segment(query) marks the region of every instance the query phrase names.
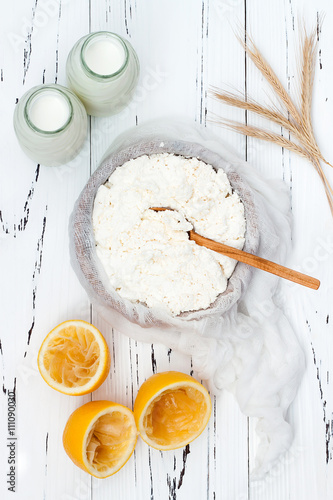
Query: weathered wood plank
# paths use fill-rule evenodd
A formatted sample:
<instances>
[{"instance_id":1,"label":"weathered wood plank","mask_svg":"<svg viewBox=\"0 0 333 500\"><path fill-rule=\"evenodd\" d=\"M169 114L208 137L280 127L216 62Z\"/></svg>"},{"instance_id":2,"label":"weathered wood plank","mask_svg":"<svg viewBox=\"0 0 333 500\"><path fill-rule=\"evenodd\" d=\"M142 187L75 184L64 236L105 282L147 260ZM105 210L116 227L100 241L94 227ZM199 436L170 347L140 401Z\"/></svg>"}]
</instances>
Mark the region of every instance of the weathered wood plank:
<instances>
[{"instance_id":1,"label":"weathered wood plank","mask_svg":"<svg viewBox=\"0 0 333 500\"><path fill-rule=\"evenodd\" d=\"M18 145L11 125L15 102L29 87L45 82L65 83L65 63L67 52L74 41L88 29L88 2L64 2L42 0L26 2L22 1L2 10L1 22L4 41L3 46L2 77L3 121L2 150L5 154L1 163L1 216L3 231L1 241L1 275L6 285L2 292L2 304L6 304L4 321L1 335L4 389L10 391L16 379L17 473L17 498L60 498L62 492L72 492L80 472L69 473L61 442L61 433L68 415L75 405L74 400L61 396L42 384L35 363L38 348L46 333L59 322L73 315L84 318L89 316L89 304L69 264L68 249L68 218L80 190L89 176L89 162L82 163L81 169L68 168L50 169L38 166L24 156ZM4 438L8 436L3 436L1 444L2 470L7 472ZM5 473L1 478L1 490L6 495ZM7 394L2 393L2 408L6 407ZM70 22L75 18L75 26Z\"/></svg>"},{"instance_id":2,"label":"weathered wood plank","mask_svg":"<svg viewBox=\"0 0 333 500\"><path fill-rule=\"evenodd\" d=\"M251 499L304 498L331 498L326 481L332 464L326 462L325 448L330 455L330 426L332 407L327 401L329 383L327 379L330 370L328 357L332 347L326 322L327 313L330 309L328 298L331 288L326 278L331 272L332 259L326 238L331 242L332 222L323 189L313 168L303 160L285 151L280 152L273 146L262 146L257 150L257 142L248 139L253 146L249 159L264 173L283 178L290 188L293 214L293 253L288 264L322 280L321 289L313 295L300 287L284 284L280 296L287 314L293 325L306 354L307 369L297 397L289 412L289 418L295 430L295 439L291 450L271 472L264 481L252 485ZM253 0L248 3L248 20L250 32L268 60L273 62L278 75L293 95L298 91L299 38L303 21L309 29L315 27L321 10L327 12L322 33L318 33L319 42L315 84L315 95L313 112L315 127L320 143L327 136L324 129L328 123L318 119L325 109L327 115L330 104L323 95L321 81L329 81L331 77L330 69L326 66L326 72L320 60L324 51L322 46L327 44L325 30L328 36L331 15L329 2L306 3L298 1L285 1L282 9L281 2L265 3ZM265 98L263 82L251 72L248 76L248 87L250 95L260 99ZM268 31L261 25L264 18L269 20L269 45L267 41ZM251 123L265 125L262 120L251 116ZM255 437L251 426L250 442L255 446Z\"/></svg>"}]
</instances>

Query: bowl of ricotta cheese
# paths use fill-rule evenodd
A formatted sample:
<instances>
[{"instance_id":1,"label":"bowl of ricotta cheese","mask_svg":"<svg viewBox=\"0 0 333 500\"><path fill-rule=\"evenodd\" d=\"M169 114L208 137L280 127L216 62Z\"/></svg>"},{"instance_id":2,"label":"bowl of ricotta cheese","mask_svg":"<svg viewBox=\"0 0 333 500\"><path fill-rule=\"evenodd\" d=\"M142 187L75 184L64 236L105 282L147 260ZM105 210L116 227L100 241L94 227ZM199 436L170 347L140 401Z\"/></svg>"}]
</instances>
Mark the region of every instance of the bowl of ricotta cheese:
<instances>
[{"instance_id":1,"label":"bowl of ricotta cheese","mask_svg":"<svg viewBox=\"0 0 333 500\"><path fill-rule=\"evenodd\" d=\"M247 266L197 244L189 239L188 231L193 229L198 233L213 240L254 253L258 246L258 236L255 208L251 192L233 168L218 155L200 145L181 141L165 141L157 139L136 144L110 154L92 176L81 194L73 214L74 244L75 256L83 279L96 298L126 315L132 307L129 319L137 318L139 322L145 309L151 312L149 316L159 318L159 310L165 316L196 319L213 312L226 310L240 295L250 279L251 269ZM163 207L171 209L157 212L151 207Z\"/></svg>"}]
</instances>

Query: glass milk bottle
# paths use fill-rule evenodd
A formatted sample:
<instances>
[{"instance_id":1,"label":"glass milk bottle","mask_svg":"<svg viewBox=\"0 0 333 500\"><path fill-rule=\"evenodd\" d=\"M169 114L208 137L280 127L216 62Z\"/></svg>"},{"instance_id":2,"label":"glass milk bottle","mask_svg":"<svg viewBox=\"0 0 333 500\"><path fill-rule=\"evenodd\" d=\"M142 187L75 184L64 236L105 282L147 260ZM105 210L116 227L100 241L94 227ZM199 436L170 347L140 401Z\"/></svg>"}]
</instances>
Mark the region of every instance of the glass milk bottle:
<instances>
[{"instance_id":1,"label":"glass milk bottle","mask_svg":"<svg viewBox=\"0 0 333 500\"><path fill-rule=\"evenodd\" d=\"M20 145L24 152L33 160L46 166L58 166L68 162L74 158L83 146L87 133L87 115L84 107L76 95L66 88L55 84L35 86L24 94L16 106L14 114L14 129Z\"/></svg>"},{"instance_id":2,"label":"glass milk bottle","mask_svg":"<svg viewBox=\"0 0 333 500\"><path fill-rule=\"evenodd\" d=\"M66 68L68 85L84 104L88 114L95 116L106 116L118 113L126 106L131 98L139 76L139 63L138 58L131 44L121 37L111 32L102 31L93 33L82 38L75 44L68 56Z\"/></svg>"}]
</instances>

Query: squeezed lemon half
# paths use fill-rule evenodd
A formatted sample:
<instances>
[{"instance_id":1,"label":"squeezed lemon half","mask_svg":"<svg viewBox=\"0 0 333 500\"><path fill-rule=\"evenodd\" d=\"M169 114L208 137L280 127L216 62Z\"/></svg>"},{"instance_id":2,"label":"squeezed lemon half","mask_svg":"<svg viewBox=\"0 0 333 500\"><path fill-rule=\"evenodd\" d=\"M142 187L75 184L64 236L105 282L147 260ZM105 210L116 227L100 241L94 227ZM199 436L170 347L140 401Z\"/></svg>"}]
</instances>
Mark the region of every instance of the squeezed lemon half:
<instances>
[{"instance_id":1,"label":"squeezed lemon half","mask_svg":"<svg viewBox=\"0 0 333 500\"><path fill-rule=\"evenodd\" d=\"M80 407L72 413L67 422L63 435L63 443L66 453L77 466L95 477L104 478L114 474L123 467L133 453L137 439L137 431L133 413L128 407L109 401L92 401Z\"/></svg>"},{"instance_id":2,"label":"squeezed lemon half","mask_svg":"<svg viewBox=\"0 0 333 500\"><path fill-rule=\"evenodd\" d=\"M49 386L60 392L71 395L82 395L91 392L99 387L103 383L107 376L110 368L110 356L107 344L102 334L93 325L81 320L69 320L59 325L55 328L47 335L42 344L38 354L38 368L43 378Z\"/></svg>"},{"instance_id":3,"label":"squeezed lemon half","mask_svg":"<svg viewBox=\"0 0 333 500\"><path fill-rule=\"evenodd\" d=\"M134 415L139 434L145 442L151 446L160 450L170 450L183 447L198 437L205 428L210 418L212 406L209 394L205 387L191 376L178 372L171 371L156 374L145 381L140 388L134 404Z\"/></svg>"}]
</instances>

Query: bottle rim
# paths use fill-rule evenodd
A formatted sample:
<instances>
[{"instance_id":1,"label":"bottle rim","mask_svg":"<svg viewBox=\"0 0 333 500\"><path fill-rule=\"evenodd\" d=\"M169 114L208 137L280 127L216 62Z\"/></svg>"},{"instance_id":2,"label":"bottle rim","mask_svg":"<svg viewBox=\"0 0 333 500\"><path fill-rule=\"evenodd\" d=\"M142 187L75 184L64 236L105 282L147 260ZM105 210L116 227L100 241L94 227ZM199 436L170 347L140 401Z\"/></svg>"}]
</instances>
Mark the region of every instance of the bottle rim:
<instances>
[{"instance_id":1,"label":"bottle rim","mask_svg":"<svg viewBox=\"0 0 333 500\"><path fill-rule=\"evenodd\" d=\"M59 133L65 130L68 126L72 120L73 116L73 106L71 101L66 93L59 88L55 86L45 85L32 93L27 100L24 107L24 117L27 123L31 129L42 134L47 135L51 135ZM57 129L48 131L41 129L34 124L31 120L29 116L29 107L31 106L32 102L39 94L42 94L46 92L53 92L62 96L66 101L68 105L69 111L69 115L67 120L62 126Z\"/></svg>"},{"instance_id":2,"label":"bottle rim","mask_svg":"<svg viewBox=\"0 0 333 500\"><path fill-rule=\"evenodd\" d=\"M104 81L115 77L122 73L128 64L129 58L129 51L127 46L122 37L112 32L106 31L99 31L89 35L84 42L81 48L80 55L81 64L89 76L100 79ZM124 62L119 69L115 72L106 75L97 73L92 70L87 64L85 60L85 52L88 46L91 41L98 37L113 38L117 40L122 46L124 50L125 54Z\"/></svg>"}]
</instances>

